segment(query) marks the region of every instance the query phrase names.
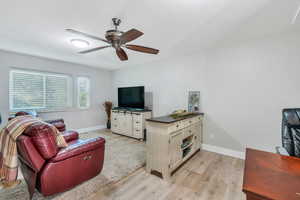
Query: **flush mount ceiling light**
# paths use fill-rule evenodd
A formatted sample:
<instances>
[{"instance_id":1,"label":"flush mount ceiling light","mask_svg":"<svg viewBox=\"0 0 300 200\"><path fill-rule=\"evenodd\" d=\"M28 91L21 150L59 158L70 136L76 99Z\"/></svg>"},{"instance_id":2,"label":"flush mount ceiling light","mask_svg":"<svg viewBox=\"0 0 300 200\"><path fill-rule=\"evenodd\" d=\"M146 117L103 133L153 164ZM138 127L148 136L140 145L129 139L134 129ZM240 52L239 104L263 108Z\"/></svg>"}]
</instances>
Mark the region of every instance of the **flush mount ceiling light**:
<instances>
[{"instance_id":1,"label":"flush mount ceiling light","mask_svg":"<svg viewBox=\"0 0 300 200\"><path fill-rule=\"evenodd\" d=\"M71 42L71 44L78 48L85 48L89 46L90 45L89 42L81 39L73 39L69 42Z\"/></svg>"}]
</instances>

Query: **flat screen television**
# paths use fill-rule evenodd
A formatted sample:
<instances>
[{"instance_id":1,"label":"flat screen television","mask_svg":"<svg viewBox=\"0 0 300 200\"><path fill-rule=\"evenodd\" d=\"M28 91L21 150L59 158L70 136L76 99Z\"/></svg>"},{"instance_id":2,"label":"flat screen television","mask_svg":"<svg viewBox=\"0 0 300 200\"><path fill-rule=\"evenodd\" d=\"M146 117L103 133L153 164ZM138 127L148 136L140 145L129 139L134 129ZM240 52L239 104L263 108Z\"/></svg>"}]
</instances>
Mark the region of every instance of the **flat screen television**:
<instances>
[{"instance_id":1,"label":"flat screen television","mask_svg":"<svg viewBox=\"0 0 300 200\"><path fill-rule=\"evenodd\" d=\"M137 87L130 87L118 88L118 107L125 108L135 108L144 109L145 104L144 99L144 86L141 86Z\"/></svg>"}]
</instances>

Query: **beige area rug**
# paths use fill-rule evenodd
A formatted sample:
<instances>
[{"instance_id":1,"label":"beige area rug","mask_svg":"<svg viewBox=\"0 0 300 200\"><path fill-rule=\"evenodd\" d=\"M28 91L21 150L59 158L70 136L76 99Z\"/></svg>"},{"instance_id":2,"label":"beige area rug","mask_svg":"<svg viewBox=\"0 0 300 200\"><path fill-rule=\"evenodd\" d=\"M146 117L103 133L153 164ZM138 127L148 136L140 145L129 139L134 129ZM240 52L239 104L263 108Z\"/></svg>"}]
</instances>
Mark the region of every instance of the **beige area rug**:
<instances>
[{"instance_id":1,"label":"beige area rug","mask_svg":"<svg viewBox=\"0 0 300 200\"><path fill-rule=\"evenodd\" d=\"M100 136L106 138L106 143L105 156L104 167L101 173L97 176L90 180L85 182L66 192L51 196L47 197L43 197L37 190L34 195L33 200L46 200L50 199L57 200L80 200L85 199L92 194L99 191L106 185L117 181L127 176L135 171L145 165L146 154L145 147L145 143L134 139L123 136L116 135L107 130L102 130L98 131L80 134L80 138L84 139L87 138L91 138ZM26 183L22 179L22 183L16 187L12 189L0 190L0 200L25 200L29 199Z\"/></svg>"}]
</instances>

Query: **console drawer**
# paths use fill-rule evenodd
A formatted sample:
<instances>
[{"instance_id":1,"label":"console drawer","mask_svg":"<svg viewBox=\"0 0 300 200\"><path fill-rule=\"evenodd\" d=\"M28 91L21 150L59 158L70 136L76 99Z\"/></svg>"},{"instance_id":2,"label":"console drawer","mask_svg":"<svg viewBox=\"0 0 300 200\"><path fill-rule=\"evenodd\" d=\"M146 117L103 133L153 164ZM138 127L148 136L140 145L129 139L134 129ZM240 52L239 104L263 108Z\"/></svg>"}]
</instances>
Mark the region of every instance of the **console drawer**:
<instances>
[{"instance_id":1,"label":"console drawer","mask_svg":"<svg viewBox=\"0 0 300 200\"><path fill-rule=\"evenodd\" d=\"M201 116L196 116L198 117L193 118L195 124L196 123L201 121Z\"/></svg>"},{"instance_id":2,"label":"console drawer","mask_svg":"<svg viewBox=\"0 0 300 200\"><path fill-rule=\"evenodd\" d=\"M143 138L143 132L142 128L134 128L133 131L133 137L138 138Z\"/></svg>"},{"instance_id":3,"label":"console drawer","mask_svg":"<svg viewBox=\"0 0 300 200\"><path fill-rule=\"evenodd\" d=\"M185 126L186 127L190 126L194 123L193 118L189 118L189 119L184 120Z\"/></svg>"},{"instance_id":4,"label":"console drawer","mask_svg":"<svg viewBox=\"0 0 300 200\"><path fill-rule=\"evenodd\" d=\"M142 127L142 121L133 119L133 127L138 127L136 128Z\"/></svg>"},{"instance_id":5,"label":"console drawer","mask_svg":"<svg viewBox=\"0 0 300 200\"><path fill-rule=\"evenodd\" d=\"M169 127L169 132L175 132L184 128L185 127L185 123L183 121L179 121L174 123Z\"/></svg>"},{"instance_id":6,"label":"console drawer","mask_svg":"<svg viewBox=\"0 0 300 200\"><path fill-rule=\"evenodd\" d=\"M192 126L190 126L184 129L184 137L188 137L194 134L195 131L193 130Z\"/></svg>"},{"instance_id":7,"label":"console drawer","mask_svg":"<svg viewBox=\"0 0 300 200\"><path fill-rule=\"evenodd\" d=\"M111 114L111 118L112 122L115 121L119 120L118 119L119 114L115 112L112 112Z\"/></svg>"}]
</instances>

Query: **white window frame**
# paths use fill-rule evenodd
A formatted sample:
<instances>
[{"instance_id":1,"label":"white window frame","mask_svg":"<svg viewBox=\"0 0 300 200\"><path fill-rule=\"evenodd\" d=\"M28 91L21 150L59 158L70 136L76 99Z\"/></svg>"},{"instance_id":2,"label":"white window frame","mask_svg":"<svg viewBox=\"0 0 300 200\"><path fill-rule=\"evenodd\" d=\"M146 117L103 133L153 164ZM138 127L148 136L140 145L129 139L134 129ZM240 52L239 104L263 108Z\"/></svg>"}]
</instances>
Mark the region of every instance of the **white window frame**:
<instances>
[{"instance_id":1,"label":"white window frame","mask_svg":"<svg viewBox=\"0 0 300 200\"><path fill-rule=\"evenodd\" d=\"M46 87L46 76L65 77L70 78L70 91L68 91L69 101L67 105L64 109L72 108L73 106L73 89L74 87L73 78L71 75L65 74L56 73L46 72L31 70L25 70L12 68L9 73L9 107L10 111L13 112L23 110L36 110L40 112L59 111L61 111L61 109L55 110L48 110L46 103L46 94L47 96ZM43 76L43 80L44 84L43 86L44 94L43 103L43 107L28 107L18 108L14 108L14 100L13 95L10 95L11 90L12 92L13 78L13 73L19 73L17 72L21 73L33 75L38 75Z\"/></svg>"},{"instance_id":2,"label":"white window frame","mask_svg":"<svg viewBox=\"0 0 300 200\"><path fill-rule=\"evenodd\" d=\"M80 109L86 109L90 108L90 104L91 94L90 90L91 80L89 77L85 76L78 76L77 79L77 84L76 82L77 90L77 107ZM80 84L78 83L82 80L87 80L87 94L88 92L87 101L87 105L85 106L81 106L80 103L80 86L79 88Z\"/></svg>"}]
</instances>

